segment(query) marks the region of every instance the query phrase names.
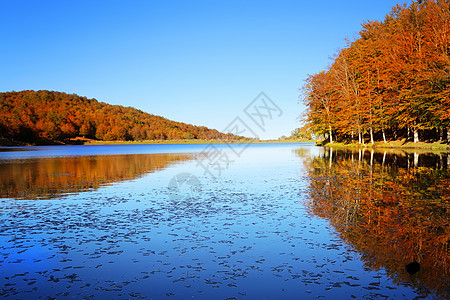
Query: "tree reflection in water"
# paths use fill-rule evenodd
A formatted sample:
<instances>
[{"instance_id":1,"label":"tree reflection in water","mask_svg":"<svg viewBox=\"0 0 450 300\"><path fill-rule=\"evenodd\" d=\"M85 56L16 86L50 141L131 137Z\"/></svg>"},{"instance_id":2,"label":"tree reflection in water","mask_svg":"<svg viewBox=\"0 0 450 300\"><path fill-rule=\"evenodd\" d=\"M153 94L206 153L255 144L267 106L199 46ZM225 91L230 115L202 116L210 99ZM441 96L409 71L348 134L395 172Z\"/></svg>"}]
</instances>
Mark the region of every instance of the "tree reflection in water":
<instances>
[{"instance_id":1,"label":"tree reflection in water","mask_svg":"<svg viewBox=\"0 0 450 300\"><path fill-rule=\"evenodd\" d=\"M176 162L188 160L194 158L189 154L166 154L143 154L78 156L58 157L19 159L0 160L0 198L31 199L51 199L74 193L86 192L116 182L138 178L147 173L154 172L167 167Z\"/></svg>"},{"instance_id":2,"label":"tree reflection in water","mask_svg":"<svg viewBox=\"0 0 450 300\"><path fill-rule=\"evenodd\" d=\"M366 266L376 270L384 268L397 284L411 284L424 294L434 293L448 299L449 295L449 248L450 228L449 224L450 202L450 154L425 154L402 152L376 152L372 150L338 150L330 148L324 150L317 157L305 156L305 164L310 180L308 206L310 213L328 219L344 240L362 255L362 259ZM412 275L405 270L405 266L415 261L420 264L420 271Z\"/></svg>"}]
</instances>

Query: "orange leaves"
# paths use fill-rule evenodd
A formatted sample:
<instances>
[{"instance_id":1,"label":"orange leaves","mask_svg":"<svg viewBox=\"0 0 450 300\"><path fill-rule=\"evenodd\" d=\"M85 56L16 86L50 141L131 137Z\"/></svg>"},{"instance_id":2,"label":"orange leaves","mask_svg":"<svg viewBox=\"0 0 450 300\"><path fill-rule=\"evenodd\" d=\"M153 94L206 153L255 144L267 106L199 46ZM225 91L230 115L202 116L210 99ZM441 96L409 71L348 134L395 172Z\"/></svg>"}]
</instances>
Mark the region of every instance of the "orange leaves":
<instances>
[{"instance_id":1,"label":"orange leaves","mask_svg":"<svg viewBox=\"0 0 450 300\"><path fill-rule=\"evenodd\" d=\"M383 22L365 22L358 38L336 55L330 68L325 72L326 77L321 85L329 87L326 102L333 103L332 116L325 117L321 104L325 97L320 90L310 88L312 78L320 77L323 72L312 76L306 81L307 115L317 117L309 119L316 129L327 128L331 122L333 129L341 140L349 140L351 134L358 132L360 136L366 132L374 133L380 139L380 131L388 130L393 133L403 128L410 127L423 130L430 130L436 128L450 128L450 76L450 3L444 0L424 0L419 3L415 1L408 7L396 6Z\"/></svg>"},{"instance_id":2,"label":"orange leaves","mask_svg":"<svg viewBox=\"0 0 450 300\"><path fill-rule=\"evenodd\" d=\"M64 142L71 138L79 136L89 138L105 140L134 140L157 139L181 139L185 138L208 139L235 139L237 136L222 134L216 130L175 122L128 107L116 106L100 103L96 100L63 93L47 91L24 91L16 92L0 93L0 137L30 143L47 143Z\"/></svg>"}]
</instances>

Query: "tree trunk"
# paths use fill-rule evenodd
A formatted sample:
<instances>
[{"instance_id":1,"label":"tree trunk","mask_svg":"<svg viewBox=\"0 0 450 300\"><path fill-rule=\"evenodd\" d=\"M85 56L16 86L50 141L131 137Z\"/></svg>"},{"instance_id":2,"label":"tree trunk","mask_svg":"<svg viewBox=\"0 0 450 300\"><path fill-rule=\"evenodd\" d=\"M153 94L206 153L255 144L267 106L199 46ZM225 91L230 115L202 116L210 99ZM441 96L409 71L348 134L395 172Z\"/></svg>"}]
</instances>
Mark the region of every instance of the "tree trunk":
<instances>
[{"instance_id":1,"label":"tree trunk","mask_svg":"<svg viewBox=\"0 0 450 300\"><path fill-rule=\"evenodd\" d=\"M370 126L370 132L371 144L374 145L373 132L373 128L374 127Z\"/></svg>"},{"instance_id":2,"label":"tree trunk","mask_svg":"<svg viewBox=\"0 0 450 300\"><path fill-rule=\"evenodd\" d=\"M447 130L447 142L450 143L450 128L448 129Z\"/></svg>"},{"instance_id":3,"label":"tree trunk","mask_svg":"<svg viewBox=\"0 0 450 300\"><path fill-rule=\"evenodd\" d=\"M443 140L443 128L439 128L438 131L439 129L439 141L442 142Z\"/></svg>"},{"instance_id":4,"label":"tree trunk","mask_svg":"<svg viewBox=\"0 0 450 300\"><path fill-rule=\"evenodd\" d=\"M382 130L383 140L385 144L387 143L386 140L385 131L383 127Z\"/></svg>"},{"instance_id":5,"label":"tree trunk","mask_svg":"<svg viewBox=\"0 0 450 300\"><path fill-rule=\"evenodd\" d=\"M361 136L361 131L359 127L358 128L358 140L360 145L362 141Z\"/></svg>"},{"instance_id":6,"label":"tree trunk","mask_svg":"<svg viewBox=\"0 0 450 300\"><path fill-rule=\"evenodd\" d=\"M333 143L332 132L332 128L330 124L329 129L329 133L330 143Z\"/></svg>"},{"instance_id":7,"label":"tree trunk","mask_svg":"<svg viewBox=\"0 0 450 300\"><path fill-rule=\"evenodd\" d=\"M419 130L416 128L414 128L414 143L418 143L419 141Z\"/></svg>"},{"instance_id":8,"label":"tree trunk","mask_svg":"<svg viewBox=\"0 0 450 300\"><path fill-rule=\"evenodd\" d=\"M419 141L419 132L416 126L416 121L414 121L414 125L413 134L414 143L420 142Z\"/></svg>"}]
</instances>

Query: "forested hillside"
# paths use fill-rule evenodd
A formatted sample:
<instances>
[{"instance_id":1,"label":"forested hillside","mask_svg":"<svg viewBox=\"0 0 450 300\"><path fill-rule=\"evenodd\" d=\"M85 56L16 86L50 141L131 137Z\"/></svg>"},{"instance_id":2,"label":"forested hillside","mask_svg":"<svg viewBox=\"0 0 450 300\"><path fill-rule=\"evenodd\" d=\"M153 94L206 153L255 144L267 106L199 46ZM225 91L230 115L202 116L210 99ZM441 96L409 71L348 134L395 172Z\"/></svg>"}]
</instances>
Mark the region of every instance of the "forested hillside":
<instances>
[{"instance_id":1,"label":"forested hillside","mask_svg":"<svg viewBox=\"0 0 450 300\"><path fill-rule=\"evenodd\" d=\"M72 94L50 91L28 91L0 93L0 138L4 141L10 141L42 144L67 142L71 139L78 137L107 141L120 140L154 140L177 139L234 139L239 138L231 134L224 134L216 130L173 121L138 110L134 108L108 104L100 102L95 99L89 99Z\"/></svg>"},{"instance_id":2,"label":"forested hillside","mask_svg":"<svg viewBox=\"0 0 450 300\"><path fill-rule=\"evenodd\" d=\"M383 22L371 21L364 23L358 38L336 54L329 68L308 78L304 86L304 103L308 109L306 113L308 126L316 133L327 136L332 143L334 140L359 142L394 139L408 139L415 142L426 140L430 141L450 139L450 2L445 0L413 1L409 7L398 5L388 14Z\"/></svg>"}]
</instances>

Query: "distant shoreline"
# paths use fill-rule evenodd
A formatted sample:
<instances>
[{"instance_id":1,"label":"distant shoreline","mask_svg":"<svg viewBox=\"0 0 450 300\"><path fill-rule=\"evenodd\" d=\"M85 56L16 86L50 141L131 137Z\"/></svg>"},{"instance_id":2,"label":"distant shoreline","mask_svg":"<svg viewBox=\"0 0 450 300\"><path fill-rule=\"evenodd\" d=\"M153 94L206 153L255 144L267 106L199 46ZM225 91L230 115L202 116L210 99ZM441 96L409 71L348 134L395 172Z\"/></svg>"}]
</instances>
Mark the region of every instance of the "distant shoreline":
<instances>
[{"instance_id":1,"label":"distant shoreline","mask_svg":"<svg viewBox=\"0 0 450 300\"><path fill-rule=\"evenodd\" d=\"M136 141L90 141L83 144L86 145L126 145L131 144L129 145L144 144L208 144L215 143L213 144L222 143L238 143L236 144L245 143L315 143L316 141L292 140L231 140L219 140L213 139L215 140L158 140Z\"/></svg>"},{"instance_id":2,"label":"distant shoreline","mask_svg":"<svg viewBox=\"0 0 450 300\"><path fill-rule=\"evenodd\" d=\"M18 147L29 146L27 147L42 146L69 145L140 145L163 144L208 144L231 143L286 143L316 143L316 140L253 140L249 139L239 140L220 140L216 139L210 140L199 140L195 139L191 140L186 139L178 140L156 140L134 141L108 141L86 140L77 139L76 142L63 144L62 143L48 144L38 144L36 145L20 143L16 144L12 143L4 145L0 145L0 148Z\"/></svg>"},{"instance_id":3,"label":"distant shoreline","mask_svg":"<svg viewBox=\"0 0 450 300\"><path fill-rule=\"evenodd\" d=\"M417 143L401 141L390 141L386 143L382 142L375 142L373 146L371 143L362 144L354 143L340 143L336 142L332 143L326 143L314 140L294 140L290 139L282 140L254 140L250 139L236 140L222 140L218 139L208 140L193 139L169 140L155 140L133 141L109 141L85 140L77 139L75 143L68 143L64 144L60 143L50 144L39 144L35 145L22 143L13 143L0 145L0 148L21 147L26 146L30 147L39 146L72 145L141 145L164 144L209 144L232 143L238 144L243 143L265 144L272 143L312 143L317 146L338 148L361 149L367 149L388 150L393 149L416 150L442 151L446 152L450 152L450 145L446 143L435 142L433 143L427 143L423 142Z\"/></svg>"},{"instance_id":4,"label":"distant shoreline","mask_svg":"<svg viewBox=\"0 0 450 300\"><path fill-rule=\"evenodd\" d=\"M444 151L450 152L450 145L446 143L442 142L435 142L431 143L421 142L416 143L412 142L406 142L403 140L396 141L390 141L386 143L382 142L376 142L372 145L371 143L362 144L354 143L321 143L319 142L315 144L319 146L338 148L343 148L366 149L373 149L386 150L393 149L416 150Z\"/></svg>"}]
</instances>

